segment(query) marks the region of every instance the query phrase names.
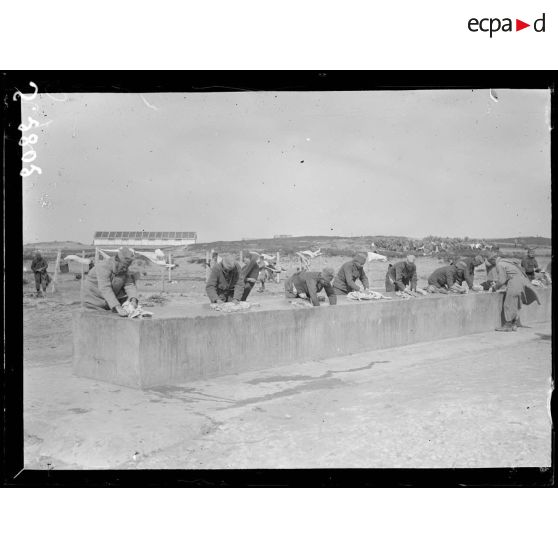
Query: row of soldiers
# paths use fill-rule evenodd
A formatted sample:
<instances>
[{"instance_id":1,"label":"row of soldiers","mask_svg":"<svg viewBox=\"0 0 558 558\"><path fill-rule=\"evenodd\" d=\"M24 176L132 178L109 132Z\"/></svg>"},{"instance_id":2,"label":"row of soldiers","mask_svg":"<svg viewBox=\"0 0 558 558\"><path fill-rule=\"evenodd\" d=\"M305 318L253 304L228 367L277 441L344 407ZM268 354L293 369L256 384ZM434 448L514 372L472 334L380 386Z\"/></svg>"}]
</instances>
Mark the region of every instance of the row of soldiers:
<instances>
[{"instance_id":1,"label":"row of soldiers","mask_svg":"<svg viewBox=\"0 0 558 558\"><path fill-rule=\"evenodd\" d=\"M532 252L522 261L512 258L479 255L458 260L436 270L429 276L427 291L434 293L464 292L468 289L482 288L486 290L496 290L506 287L503 310L505 321L501 331L512 331L520 326L519 313L522 303L528 304L538 299L530 281L530 276L540 269ZM138 295L135 274L129 272L129 268L134 259L134 252L128 248L124 247L119 249L116 255L100 262L90 270L85 282L82 295L85 308L95 310L111 310L124 317L129 316L123 305L126 301L133 307L138 307ZM331 305L336 304L338 296L369 289L369 281L363 268L368 257L358 254L350 261L342 265L336 273L330 266L318 271L298 271L285 281L285 293L287 297L308 299L315 307L320 305L319 293L325 291ZM257 279L259 271L257 254L247 254L242 268L233 256L224 256L221 262L213 266L206 284L206 293L211 303L246 301ZM387 292L417 291L417 272L414 255L408 255L405 260L389 265L386 273L385 284ZM479 288L473 284L475 268L484 264L487 270L487 279ZM46 260L39 255L31 267L38 276L46 271Z\"/></svg>"},{"instance_id":2,"label":"row of soldiers","mask_svg":"<svg viewBox=\"0 0 558 558\"><path fill-rule=\"evenodd\" d=\"M319 305L318 292L324 290L331 302L336 301L336 296L369 289L369 281L364 269L367 256L358 254L351 261L342 265L336 274L331 267L325 267L321 272L309 271L299 271L285 281L285 291L288 298L295 296L309 299L315 307ZM445 294L452 292L460 293L476 289L493 290L496 283L495 275L497 259L495 255L478 255L459 259L435 270L428 278L427 292ZM246 301L258 277L258 254L247 254L244 260L244 268L231 256L225 256L221 262L213 266L206 287L207 295L212 303L223 302ZM385 281L385 292L417 291L417 272L414 255L408 255L405 260L388 266ZM531 250L528 255L519 263L528 279L532 280L540 269ZM474 284L475 268L485 264L488 278L477 288Z\"/></svg>"},{"instance_id":3,"label":"row of soldiers","mask_svg":"<svg viewBox=\"0 0 558 558\"><path fill-rule=\"evenodd\" d=\"M522 261L513 258L503 258L496 255L464 257L434 271L428 278L427 292L440 294L463 293L473 290L495 291L507 287L503 305L504 322L499 331L514 331L521 326L519 313L522 303L529 304L538 298L530 283L539 267L531 250ZM309 300L313 306L320 306L319 292L325 291L331 305L336 305L338 295L346 295L354 291L364 291L369 289L369 282L364 269L366 255L357 255L350 261L342 265L337 274L330 266L319 271L298 271L285 281L285 293L288 298L300 298ZM246 301L255 280L254 262L258 255L247 255L242 268L233 256L225 256L221 262L213 267L206 285L206 292L211 303ZM405 260L389 265L386 273L385 284L386 292L417 291L417 272L414 255L408 255ZM487 275L486 279L479 287L474 284L475 268L485 264Z\"/></svg>"}]
</instances>

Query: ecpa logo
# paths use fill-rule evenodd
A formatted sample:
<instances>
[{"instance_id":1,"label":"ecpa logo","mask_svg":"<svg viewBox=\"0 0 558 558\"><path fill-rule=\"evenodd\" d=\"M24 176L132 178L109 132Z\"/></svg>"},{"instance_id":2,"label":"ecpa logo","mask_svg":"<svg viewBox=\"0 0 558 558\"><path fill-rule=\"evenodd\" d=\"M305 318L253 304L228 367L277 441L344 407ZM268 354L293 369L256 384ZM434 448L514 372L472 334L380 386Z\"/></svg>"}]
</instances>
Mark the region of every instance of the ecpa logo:
<instances>
[{"instance_id":1,"label":"ecpa logo","mask_svg":"<svg viewBox=\"0 0 558 558\"><path fill-rule=\"evenodd\" d=\"M513 32L514 30L511 18L484 18L480 19L472 18L468 22L468 29L472 32L488 32L491 39L495 32ZM535 20L532 27L535 32L545 32L545 13L543 13L541 17ZM515 32L520 31L528 27L532 25L519 19L515 19Z\"/></svg>"}]
</instances>

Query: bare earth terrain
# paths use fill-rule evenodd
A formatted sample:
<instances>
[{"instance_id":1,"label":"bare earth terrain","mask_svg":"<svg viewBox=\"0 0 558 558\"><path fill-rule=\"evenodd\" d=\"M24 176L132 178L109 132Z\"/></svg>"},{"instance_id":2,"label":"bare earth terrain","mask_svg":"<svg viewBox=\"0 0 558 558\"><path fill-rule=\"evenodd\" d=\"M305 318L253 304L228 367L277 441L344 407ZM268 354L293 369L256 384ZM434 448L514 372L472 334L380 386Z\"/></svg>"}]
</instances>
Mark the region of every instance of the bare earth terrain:
<instances>
[{"instance_id":1,"label":"bare earth terrain","mask_svg":"<svg viewBox=\"0 0 558 558\"><path fill-rule=\"evenodd\" d=\"M551 324L538 324L512 334L488 333L319 361L201 381L175 387L139 391L71 376L72 344L71 311L79 307L80 283L72 273L60 275L57 290L43 299L34 299L32 280L24 286L25 458L27 468L175 468L336 467L473 467L550 466L550 421L547 409L551 372ZM178 308L205 301L204 268L182 259L170 285L165 274L164 292L148 309L156 313L161 304ZM139 283L143 303L163 288L161 271L150 265ZM369 263L368 272L372 289L383 290L386 263ZM267 284L265 294L253 291L249 300L262 304L283 294L283 284ZM418 258L419 287L433 269L445 264L434 258ZM337 269L347 258L334 257L313 262L315 270L328 264ZM281 262L293 272L296 261ZM540 266L545 266L549 258L539 257ZM482 282L484 270L475 275Z\"/></svg>"}]
</instances>

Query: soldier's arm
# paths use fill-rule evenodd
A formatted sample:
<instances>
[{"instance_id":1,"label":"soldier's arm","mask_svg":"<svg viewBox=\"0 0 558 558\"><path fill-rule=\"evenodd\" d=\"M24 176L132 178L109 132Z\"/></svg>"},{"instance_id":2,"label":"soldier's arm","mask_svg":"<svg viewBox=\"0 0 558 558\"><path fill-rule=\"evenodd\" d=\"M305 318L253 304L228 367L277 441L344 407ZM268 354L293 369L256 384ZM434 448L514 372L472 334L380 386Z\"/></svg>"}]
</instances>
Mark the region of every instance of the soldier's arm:
<instances>
[{"instance_id":1,"label":"soldier's arm","mask_svg":"<svg viewBox=\"0 0 558 558\"><path fill-rule=\"evenodd\" d=\"M445 274L445 281L448 288L451 288L453 285L455 281L454 280L454 274L449 271L448 270Z\"/></svg>"},{"instance_id":2,"label":"soldier's arm","mask_svg":"<svg viewBox=\"0 0 558 558\"><path fill-rule=\"evenodd\" d=\"M469 271L467 268L464 272L464 278L467 284L470 289L473 287L473 278L469 272Z\"/></svg>"},{"instance_id":3,"label":"soldier's arm","mask_svg":"<svg viewBox=\"0 0 558 558\"><path fill-rule=\"evenodd\" d=\"M358 285L357 285L353 279L352 274L352 263L348 263L343 265L342 270L343 276L344 274L345 281L347 285L350 289L358 291L359 289Z\"/></svg>"},{"instance_id":4,"label":"soldier's arm","mask_svg":"<svg viewBox=\"0 0 558 558\"><path fill-rule=\"evenodd\" d=\"M97 282L99 290L101 294L107 303L110 309L116 308L119 304L112 287L111 278L111 274L110 269L105 266L100 266L97 272Z\"/></svg>"},{"instance_id":5,"label":"soldier's arm","mask_svg":"<svg viewBox=\"0 0 558 558\"><path fill-rule=\"evenodd\" d=\"M364 270L364 268L363 267L360 271L360 279L365 290L368 290L369 288L369 281L366 274Z\"/></svg>"},{"instance_id":6,"label":"soldier's arm","mask_svg":"<svg viewBox=\"0 0 558 558\"><path fill-rule=\"evenodd\" d=\"M403 282L403 274L401 268L397 266L395 266L395 276L396 274L395 280L395 284L398 288L398 289L402 291L405 290L405 286Z\"/></svg>"},{"instance_id":7,"label":"soldier's arm","mask_svg":"<svg viewBox=\"0 0 558 558\"><path fill-rule=\"evenodd\" d=\"M126 281L124 287L126 293L129 299L135 298L137 301L138 297L138 292L135 280L132 274L127 274Z\"/></svg>"},{"instance_id":8,"label":"soldier's arm","mask_svg":"<svg viewBox=\"0 0 558 558\"><path fill-rule=\"evenodd\" d=\"M258 259L257 257L252 257L245 269L241 274L242 274L242 281L246 281L247 277L252 273L255 267L257 267L257 263Z\"/></svg>"},{"instance_id":9,"label":"soldier's arm","mask_svg":"<svg viewBox=\"0 0 558 558\"><path fill-rule=\"evenodd\" d=\"M238 277L234 288L233 299L237 301L241 300L244 289L244 279L239 269Z\"/></svg>"},{"instance_id":10,"label":"soldier's arm","mask_svg":"<svg viewBox=\"0 0 558 558\"><path fill-rule=\"evenodd\" d=\"M415 266L411 280L411 290L416 291L418 279L417 281L417 275L416 268Z\"/></svg>"},{"instance_id":11,"label":"soldier's arm","mask_svg":"<svg viewBox=\"0 0 558 558\"><path fill-rule=\"evenodd\" d=\"M318 299L317 293L316 280L312 278L307 278L305 282L307 287L309 297L311 301L313 306L320 306L320 303Z\"/></svg>"},{"instance_id":12,"label":"soldier's arm","mask_svg":"<svg viewBox=\"0 0 558 558\"><path fill-rule=\"evenodd\" d=\"M330 305L336 305L337 301L337 297L331 284L328 283L324 285L324 289L328 298Z\"/></svg>"},{"instance_id":13,"label":"soldier's arm","mask_svg":"<svg viewBox=\"0 0 558 558\"><path fill-rule=\"evenodd\" d=\"M219 297L217 293L218 275L215 269L212 268L206 285L206 293L212 303L216 303L219 299Z\"/></svg>"}]
</instances>

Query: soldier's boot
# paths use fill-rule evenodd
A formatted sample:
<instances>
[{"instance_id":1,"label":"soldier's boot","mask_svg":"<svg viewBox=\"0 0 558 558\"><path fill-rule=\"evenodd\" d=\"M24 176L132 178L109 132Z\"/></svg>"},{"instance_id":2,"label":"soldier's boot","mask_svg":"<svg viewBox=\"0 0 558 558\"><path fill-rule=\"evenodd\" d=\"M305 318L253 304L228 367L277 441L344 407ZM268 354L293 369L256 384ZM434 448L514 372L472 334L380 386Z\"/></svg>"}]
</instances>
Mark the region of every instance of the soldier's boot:
<instances>
[{"instance_id":1,"label":"soldier's boot","mask_svg":"<svg viewBox=\"0 0 558 558\"><path fill-rule=\"evenodd\" d=\"M511 322L505 322L504 325L498 328L495 328L496 331L508 332L512 332L516 330L513 327Z\"/></svg>"}]
</instances>

